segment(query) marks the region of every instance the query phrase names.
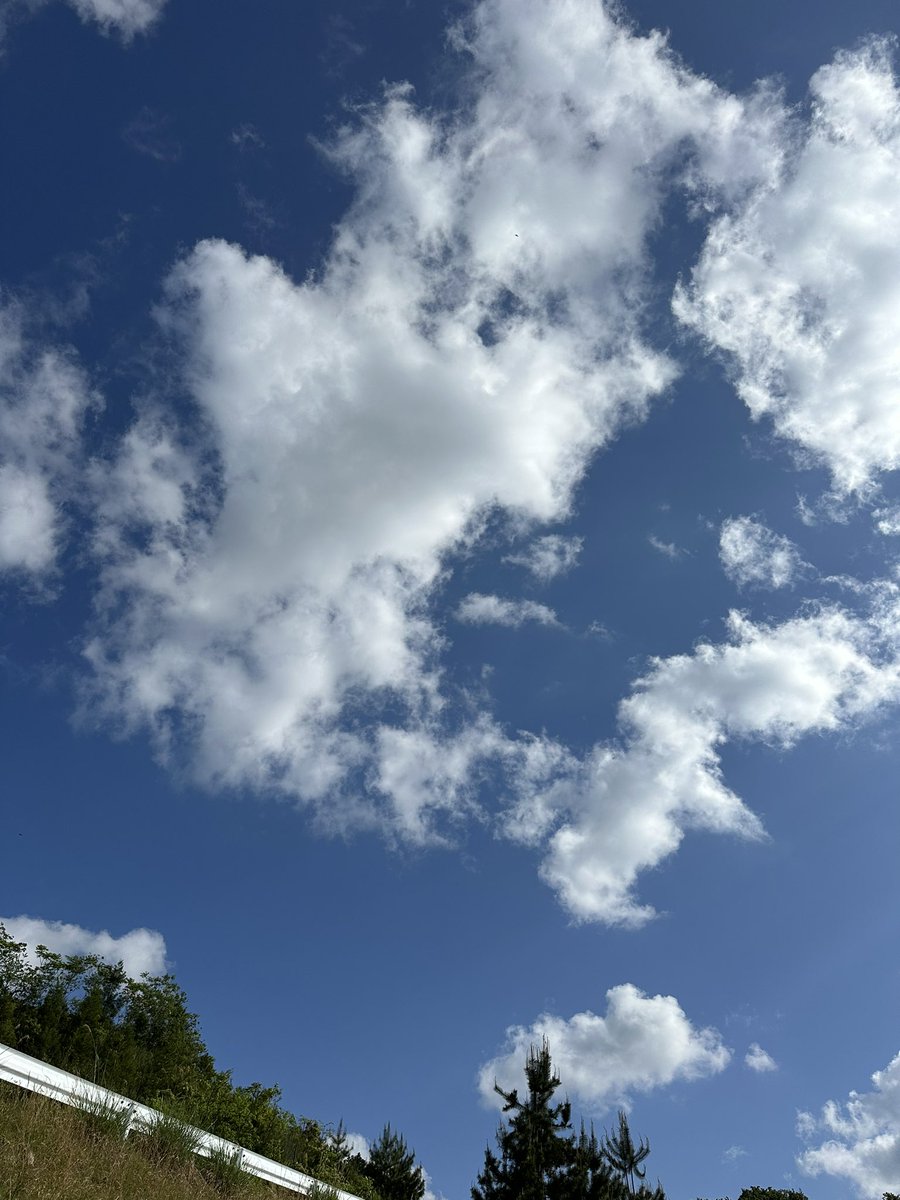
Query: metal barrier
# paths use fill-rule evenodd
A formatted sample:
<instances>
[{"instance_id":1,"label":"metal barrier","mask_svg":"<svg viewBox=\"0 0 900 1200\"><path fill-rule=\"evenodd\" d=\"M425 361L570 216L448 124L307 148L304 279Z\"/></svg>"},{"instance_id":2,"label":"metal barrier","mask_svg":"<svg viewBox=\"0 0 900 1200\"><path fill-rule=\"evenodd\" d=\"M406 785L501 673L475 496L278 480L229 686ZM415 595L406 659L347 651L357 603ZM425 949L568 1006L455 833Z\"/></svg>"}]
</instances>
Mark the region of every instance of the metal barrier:
<instances>
[{"instance_id":1,"label":"metal barrier","mask_svg":"<svg viewBox=\"0 0 900 1200\"><path fill-rule=\"evenodd\" d=\"M89 1110L93 1107L128 1112L128 1131L151 1128L164 1115L158 1111L0 1043L0 1079L71 1106ZM341 1200L360 1200L355 1196L324 1184L310 1176L205 1131L188 1126L189 1131L197 1140L196 1154L206 1157L219 1153L238 1158L242 1170L264 1180L306 1195L314 1188L326 1188Z\"/></svg>"}]
</instances>

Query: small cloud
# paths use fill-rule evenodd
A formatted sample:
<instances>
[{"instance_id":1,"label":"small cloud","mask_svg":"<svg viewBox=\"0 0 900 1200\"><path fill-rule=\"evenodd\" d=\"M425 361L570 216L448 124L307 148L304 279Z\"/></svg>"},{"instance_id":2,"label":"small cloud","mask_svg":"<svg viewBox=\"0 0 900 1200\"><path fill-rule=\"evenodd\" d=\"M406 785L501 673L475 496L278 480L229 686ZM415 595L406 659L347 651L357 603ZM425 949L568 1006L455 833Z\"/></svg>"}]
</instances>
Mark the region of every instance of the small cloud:
<instances>
[{"instance_id":1,"label":"small cloud","mask_svg":"<svg viewBox=\"0 0 900 1200\"><path fill-rule=\"evenodd\" d=\"M352 21L342 14L333 12L326 20L324 32L324 49L320 55L320 61L327 75L338 75L350 65L365 55L366 47L355 35L355 27Z\"/></svg>"},{"instance_id":2,"label":"small cloud","mask_svg":"<svg viewBox=\"0 0 900 1200\"><path fill-rule=\"evenodd\" d=\"M170 132L171 120L169 116L145 105L122 130L123 140L134 150L162 163L174 163L182 157L182 146Z\"/></svg>"},{"instance_id":3,"label":"small cloud","mask_svg":"<svg viewBox=\"0 0 900 1200\"><path fill-rule=\"evenodd\" d=\"M0 923L14 940L26 944L29 960L37 962L36 949L41 945L60 955L96 955L108 963L122 962L129 977L138 978L144 973L159 975L166 971L166 945L161 933L145 928L135 929L119 937L115 937L105 930L94 932L77 925L20 915L16 917L1 917Z\"/></svg>"},{"instance_id":4,"label":"small cloud","mask_svg":"<svg viewBox=\"0 0 900 1200\"><path fill-rule=\"evenodd\" d=\"M815 505L810 503L804 495L798 495L795 510L799 518L804 525L808 527L815 527L819 522L819 515Z\"/></svg>"},{"instance_id":5,"label":"small cloud","mask_svg":"<svg viewBox=\"0 0 900 1200\"><path fill-rule=\"evenodd\" d=\"M529 622L534 622L548 626L558 626L560 623L554 611L547 606L530 600L512 600L496 596L477 593L471 593L462 600L455 613L457 620L470 624L497 624L509 627L518 627Z\"/></svg>"},{"instance_id":6,"label":"small cloud","mask_svg":"<svg viewBox=\"0 0 900 1200\"><path fill-rule=\"evenodd\" d=\"M242 122L231 131L230 138L231 143L237 147L241 152L265 148L266 143L255 126L250 122Z\"/></svg>"},{"instance_id":7,"label":"small cloud","mask_svg":"<svg viewBox=\"0 0 900 1200\"><path fill-rule=\"evenodd\" d=\"M596 620L591 622L586 631L586 635L603 641L615 641L615 634L602 622Z\"/></svg>"},{"instance_id":8,"label":"small cloud","mask_svg":"<svg viewBox=\"0 0 900 1200\"><path fill-rule=\"evenodd\" d=\"M887 536L895 536L900 535L900 505L894 505L889 507L882 508L874 511L873 515L878 533Z\"/></svg>"},{"instance_id":9,"label":"small cloud","mask_svg":"<svg viewBox=\"0 0 900 1200\"><path fill-rule=\"evenodd\" d=\"M425 1189L422 1200L445 1200L442 1192L434 1190L432 1177L423 1166L422 1172L425 1185Z\"/></svg>"},{"instance_id":10,"label":"small cloud","mask_svg":"<svg viewBox=\"0 0 900 1200\"><path fill-rule=\"evenodd\" d=\"M239 202L246 215L248 224L256 233L263 233L272 230L278 223L265 201L251 193L243 184L239 182L237 189Z\"/></svg>"},{"instance_id":11,"label":"small cloud","mask_svg":"<svg viewBox=\"0 0 900 1200\"><path fill-rule=\"evenodd\" d=\"M370 1149L368 1139L360 1133L347 1131L345 1135L345 1144L352 1154L358 1154L363 1160L368 1161L370 1156Z\"/></svg>"},{"instance_id":12,"label":"small cloud","mask_svg":"<svg viewBox=\"0 0 900 1200\"><path fill-rule=\"evenodd\" d=\"M650 535L647 540L652 547L658 552L671 560L675 560L685 555L686 551L680 548L673 543L668 543L663 541L655 535Z\"/></svg>"},{"instance_id":13,"label":"small cloud","mask_svg":"<svg viewBox=\"0 0 900 1200\"><path fill-rule=\"evenodd\" d=\"M818 1130L818 1122L812 1113L802 1110L798 1110L796 1115L795 1128L796 1136L804 1140L811 1140Z\"/></svg>"},{"instance_id":14,"label":"small cloud","mask_svg":"<svg viewBox=\"0 0 900 1200\"><path fill-rule=\"evenodd\" d=\"M795 545L787 538L774 532L763 524L749 517L739 517L724 521L720 532L719 555L726 575L740 587L749 585L776 589L792 585L796 576L809 566L801 558Z\"/></svg>"},{"instance_id":15,"label":"small cloud","mask_svg":"<svg viewBox=\"0 0 900 1200\"><path fill-rule=\"evenodd\" d=\"M722 1161L728 1163L732 1163L743 1157L748 1157L748 1152L744 1147L737 1145L732 1145L723 1152Z\"/></svg>"},{"instance_id":16,"label":"small cloud","mask_svg":"<svg viewBox=\"0 0 900 1200\"><path fill-rule=\"evenodd\" d=\"M98 24L102 33L107 34L115 31L126 46L138 33L146 33L159 18L168 0L68 0L70 7L74 8L83 22L93 21Z\"/></svg>"},{"instance_id":17,"label":"small cloud","mask_svg":"<svg viewBox=\"0 0 900 1200\"><path fill-rule=\"evenodd\" d=\"M543 583L572 569L576 564L583 545L583 539L576 536L567 536L554 534L538 538L520 553L506 556L503 561L524 567Z\"/></svg>"},{"instance_id":18,"label":"small cloud","mask_svg":"<svg viewBox=\"0 0 900 1200\"><path fill-rule=\"evenodd\" d=\"M772 1057L757 1043L752 1043L744 1059L745 1065L756 1073L772 1072L778 1070L778 1065Z\"/></svg>"}]
</instances>

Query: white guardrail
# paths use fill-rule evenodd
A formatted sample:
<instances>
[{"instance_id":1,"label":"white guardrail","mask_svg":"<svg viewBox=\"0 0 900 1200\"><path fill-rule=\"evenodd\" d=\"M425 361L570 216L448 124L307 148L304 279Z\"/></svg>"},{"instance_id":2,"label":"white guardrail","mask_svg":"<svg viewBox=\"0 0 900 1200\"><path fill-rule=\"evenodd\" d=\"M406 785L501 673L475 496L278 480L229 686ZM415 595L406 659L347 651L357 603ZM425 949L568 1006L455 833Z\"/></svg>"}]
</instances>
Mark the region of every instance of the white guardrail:
<instances>
[{"instance_id":1,"label":"white guardrail","mask_svg":"<svg viewBox=\"0 0 900 1200\"><path fill-rule=\"evenodd\" d=\"M164 1115L158 1111L0 1043L0 1079L75 1107L111 1107L129 1112L128 1131L149 1128ZM341 1200L360 1200L351 1194L324 1184L310 1176L205 1131L188 1127L197 1140L196 1153L207 1158L216 1152L238 1157L242 1170L263 1180L307 1195L314 1187L327 1188Z\"/></svg>"}]
</instances>

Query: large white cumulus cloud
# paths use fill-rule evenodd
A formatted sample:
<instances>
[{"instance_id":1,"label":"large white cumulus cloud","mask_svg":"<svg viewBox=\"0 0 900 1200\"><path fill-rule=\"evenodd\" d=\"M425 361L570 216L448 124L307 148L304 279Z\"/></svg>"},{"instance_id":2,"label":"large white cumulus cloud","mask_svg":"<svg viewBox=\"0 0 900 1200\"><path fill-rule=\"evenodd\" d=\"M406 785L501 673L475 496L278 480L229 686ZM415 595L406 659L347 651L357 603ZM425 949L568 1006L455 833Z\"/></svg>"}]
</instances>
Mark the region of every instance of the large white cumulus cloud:
<instances>
[{"instance_id":1,"label":"large white cumulus cloud","mask_svg":"<svg viewBox=\"0 0 900 1200\"><path fill-rule=\"evenodd\" d=\"M674 996L649 996L629 982L608 990L606 1015L583 1011L567 1019L543 1013L530 1027L510 1027L503 1052L482 1066L477 1080L483 1100L499 1106L500 1099L494 1090L495 1082L507 1092L516 1087L524 1095L524 1064L531 1047L548 1042L552 1060L570 1097L590 1112L601 1113L613 1105L627 1105L631 1095L683 1081L694 1081L723 1071L732 1056L716 1029L695 1027Z\"/></svg>"},{"instance_id":2,"label":"large white cumulus cloud","mask_svg":"<svg viewBox=\"0 0 900 1200\"><path fill-rule=\"evenodd\" d=\"M335 815L343 780L368 781L370 805L348 800L356 826L381 815L422 838L428 833L406 788L400 811L389 781L399 774L383 756L403 738L434 739L444 707L431 605L447 551L477 536L484 514L500 506L523 528L561 519L592 455L674 378L673 365L641 339L649 234L657 221L666 180L692 144L713 184L762 170L766 153L738 155L754 141L734 132L768 120L675 65L660 36L636 37L593 0L485 0L454 36L470 60L469 97L461 115L445 119L418 110L407 88L395 88L340 135L331 152L359 189L319 276L297 284L273 263L216 240L202 243L171 272L160 316L180 347L197 418L189 432L159 412L132 430L113 468L95 545L106 560L98 633L89 646L101 704L130 726L150 725L163 752L187 743L196 773L211 782L276 786ZM453 810L467 789L450 786L419 796L421 809ZM462 732L455 748L476 764L488 742Z\"/></svg>"},{"instance_id":3,"label":"large white cumulus cloud","mask_svg":"<svg viewBox=\"0 0 900 1200\"><path fill-rule=\"evenodd\" d=\"M689 284L676 292L675 313L730 360L738 391L754 418L771 417L775 430L809 460L828 466L838 493L865 491L881 472L900 467L900 99L892 67L892 42L872 41L858 51L841 53L811 80L812 117L808 126L796 123L780 173L714 222Z\"/></svg>"},{"instance_id":4,"label":"large white cumulus cloud","mask_svg":"<svg viewBox=\"0 0 900 1200\"><path fill-rule=\"evenodd\" d=\"M883 1069L872 1074L873 1090L865 1094L851 1091L846 1102L827 1101L818 1119L809 1113L801 1113L798 1127L804 1135L811 1138L818 1133L828 1135L819 1145L809 1148L797 1158L801 1169L812 1175L826 1174L847 1180L865 1200L878 1200L887 1191L895 1191L900 1174L900 1053Z\"/></svg>"}]
</instances>

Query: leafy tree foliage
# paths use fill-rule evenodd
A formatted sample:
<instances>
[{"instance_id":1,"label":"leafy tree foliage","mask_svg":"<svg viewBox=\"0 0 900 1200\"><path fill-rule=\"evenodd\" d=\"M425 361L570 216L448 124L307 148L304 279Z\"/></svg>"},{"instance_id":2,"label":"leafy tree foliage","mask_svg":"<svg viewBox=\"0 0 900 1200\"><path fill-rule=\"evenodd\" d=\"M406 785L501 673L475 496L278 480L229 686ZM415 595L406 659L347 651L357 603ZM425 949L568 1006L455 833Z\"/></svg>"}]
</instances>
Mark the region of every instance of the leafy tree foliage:
<instances>
[{"instance_id":1,"label":"leafy tree foliage","mask_svg":"<svg viewBox=\"0 0 900 1200\"><path fill-rule=\"evenodd\" d=\"M756 1186L743 1189L738 1200L808 1200L804 1193L796 1190L765 1188Z\"/></svg>"},{"instance_id":2,"label":"leafy tree foliage","mask_svg":"<svg viewBox=\"0 0 900 1200\"><path fill-rule=\"evenodd\" d=\"M768 1188L754 1186L742 1190L738 1200L809 1200L802 1191L784 1189ZM894 1197L889 1194L885 1194L884 1200L900 1200L900 1197ZM728 1200L727 1196L724 1200Z\"/></svg>"},{"instance_id":3,"label":"leafy tree foliage","mask_svg":"<svg viewBox=\"0 0 900 1200\"><path fill-rule=\"evenodd\" d=\"M365 1166L365 1171L383 1200L422 1200L425 1190L425 1181L421 1166L416 1165L414 1152L409 1150L403 1137L392 1130L390 1124L386 1124L377 1142L372 1145L368 1162Z\"/></svg>"},{"instance_id":4,"label":"leafy tree foliage","mask_svg":"<svg viewBox=\"0 0 900 1200\"><path fill-rule=\"evenodd\" d=\"M129 979L121 964L111 965L92 955L59 956L39 946L36 963L29 961L25 944L13 941L0 923L0 1042L167 1113L171 1119L187 1122L301 1170L328 1184L369 1200L382 1200L360 1157L349 1150L341 1126L337 1137L315 1120L295 1117L280 1105L281 1089L256 1082L245 1086L234 1085L230 1072L218 1070L202 1039L196 1015L187 1010L187 997L171 975Z\"/></svg>"},{"instance_id":5,"label":"leafy tree foliage","mask_svg":"<svg viewBox=\"0 0 900 1200\"><path fill-rule=\"evenodd\" d=\"M520 1100L517 1089L507 1092L495 1084L495 1089L504 1101L503 1112L509 1115L497 1132L498 1153L486 1148L484 1167L472 1189L472 1200L628 1200L633 1196L645 1200L666 1200L661 1189L649 1190L643 1182L644 1170L641 1165L649 1153L649 1143L634 1145L625 1114L620 1112L618 1132L599 1141L593 1129L588 1132L582 1124L578 1135L571 1132L571 1107L568 1101L553 1103L553 1098L562 1081L553 1069L546 1040L539 1051L532 1047L525 1065L527 1096Z\"/></svg>"}]
</instances>

